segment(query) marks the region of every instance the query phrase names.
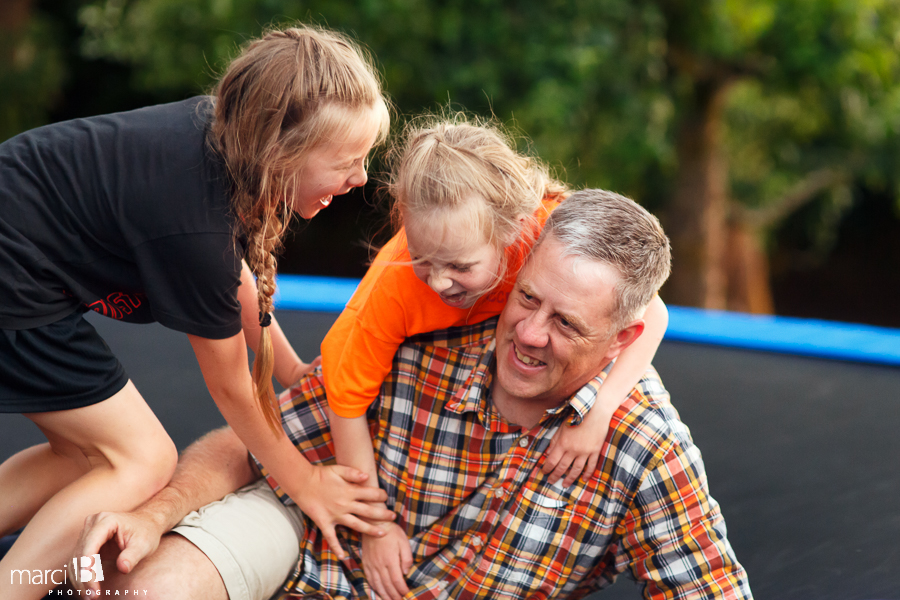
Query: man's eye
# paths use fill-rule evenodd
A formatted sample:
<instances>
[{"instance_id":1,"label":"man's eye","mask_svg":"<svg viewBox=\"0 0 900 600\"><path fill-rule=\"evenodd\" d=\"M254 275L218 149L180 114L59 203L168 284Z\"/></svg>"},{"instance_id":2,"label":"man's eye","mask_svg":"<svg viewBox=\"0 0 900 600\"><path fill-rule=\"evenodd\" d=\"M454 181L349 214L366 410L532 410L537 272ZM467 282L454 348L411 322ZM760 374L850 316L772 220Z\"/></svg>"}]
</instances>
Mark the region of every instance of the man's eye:
<instances>
[{"instance_id":1,"label":"man's eye","mask_svg":"<svg viewBox=\"0 0 900 600\"><path fill-rule=\"evenodd\" d=\"M571 323L567 320L564 318L559 318L559 322L562 327L567 329L571 329L573 327Z\"/></svg>"},{"instance_id":2,"label":"man's eye","mask_svg":"<svg viewBox=\"0 0 900 600\"><path fill-rule=\"evenodd\" d=\"M521 291L522 298L527 301L531 302L534 298L533 296L524 291Z\"/></svg>"}]
</instances>

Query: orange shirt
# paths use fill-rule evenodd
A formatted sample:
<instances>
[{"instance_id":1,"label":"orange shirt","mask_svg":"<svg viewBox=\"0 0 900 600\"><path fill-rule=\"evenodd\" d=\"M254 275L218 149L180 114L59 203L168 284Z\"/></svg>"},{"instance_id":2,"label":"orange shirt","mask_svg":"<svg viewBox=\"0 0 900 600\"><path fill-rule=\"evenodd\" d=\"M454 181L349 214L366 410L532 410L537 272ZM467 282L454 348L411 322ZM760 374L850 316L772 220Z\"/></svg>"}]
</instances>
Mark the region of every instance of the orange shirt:
<instances>
[{"instance_id":1,"label":"orange shirt","mask_svg":"<svg viewBox=\"0 0 900 600\"><path fill-rule=\"evenodd\" d=\"M500 285L477 300L473 307L464 309L447 306L434 291L414 274L403 229L381 249L346 307L323 340L321 347L323 376L330 408L339 416L349 418L362 416L378 395L383 382L390 370L395 353L406 338L421 333L481 322L500 313L504 307L520 270L535 238L558 201L546 198L535 214L536 226L533 234L506 248L507 275Z\"/></svg>"}]
</instances>

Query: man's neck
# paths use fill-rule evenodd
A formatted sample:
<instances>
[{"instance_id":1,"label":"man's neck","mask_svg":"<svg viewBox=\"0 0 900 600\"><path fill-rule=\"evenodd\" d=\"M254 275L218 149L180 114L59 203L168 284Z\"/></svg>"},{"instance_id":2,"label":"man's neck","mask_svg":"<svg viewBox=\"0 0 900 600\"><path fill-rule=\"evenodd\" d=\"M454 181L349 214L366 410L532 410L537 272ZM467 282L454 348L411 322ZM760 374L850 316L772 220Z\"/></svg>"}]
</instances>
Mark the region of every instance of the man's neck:
<instances>
[{"instance_id":1,"label":"man's neck","mask_svg":"<svg viewBox=\"0 0 900 600\"><path fill-rule=\"evenodd\" d=\"M528 430L536 426L543 417L546 411L557 406L558 402L552 405L535 401L525 401L521 399L510 397L500 386L494 385L491 390L491 396L492 402L498 414L510 424L520 426Z\"/></svg>"}]
</instances>

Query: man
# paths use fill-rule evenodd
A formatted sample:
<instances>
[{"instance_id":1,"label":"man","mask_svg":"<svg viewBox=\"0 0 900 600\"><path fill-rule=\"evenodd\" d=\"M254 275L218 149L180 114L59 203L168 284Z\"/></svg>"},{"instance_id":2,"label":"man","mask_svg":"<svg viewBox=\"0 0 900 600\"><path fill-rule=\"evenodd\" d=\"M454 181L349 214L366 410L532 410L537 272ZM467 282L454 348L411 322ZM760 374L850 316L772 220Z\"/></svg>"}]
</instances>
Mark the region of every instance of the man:
<instances>
[{"instance_id":1,"label":"man","mask_svg":"<svg viewBox=\"0 0 900 600\"><path fill-rule=\"evenodd\" d=\"M411 338L399 351L379 401L370 412L381 486L398 516L396 523L410 539L413 561L409 572L364 580L359 535L342 531L343 563L327 547L312 522L279 501L264 482L190 516L146 559L120 584L123 589L152 590L162 598L267 598L289 574L284 589L298 596L345 598L377 593L390 598L578 598L605 586L627 569L643 586L647 598L752 598L744 570L735 559L717 503L708 494L702 459L652 369L614 416L596 472L565 489L541 472L541 460L556 429L584 418L614 358L643 332L642 311L669 274L669 243L655 219L632 201L609 192L586 190L574 194L553 213L499 320ZM127 571L154 548L159 536L190 510L257 478L236 435L222 430L189 449L170 487L131 515L100 515L86 532L81 553L92 554L113 534L124 548L117 565ZM282 397L283 425L299 449L314 463L329 460L332 456L321 377L313 373ZM384 518L361 501L356 514L373 519Z\"/></svg>"}]
</instances>

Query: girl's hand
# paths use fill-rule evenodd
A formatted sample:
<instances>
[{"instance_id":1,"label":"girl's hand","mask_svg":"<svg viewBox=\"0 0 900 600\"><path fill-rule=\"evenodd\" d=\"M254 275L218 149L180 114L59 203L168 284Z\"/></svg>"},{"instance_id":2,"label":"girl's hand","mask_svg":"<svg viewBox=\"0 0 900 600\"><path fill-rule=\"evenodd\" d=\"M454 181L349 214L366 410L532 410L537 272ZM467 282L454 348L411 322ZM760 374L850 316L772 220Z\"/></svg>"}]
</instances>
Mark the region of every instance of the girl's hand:
<instances>
[{"instance_id":1,"label":"girl's hand","mask_svg":"<svg viewBox=\"0 0 900 600\"><path fill-rule=\"evenodd\" d=\"M395 523L386 523L382 525L386 531L385 535L381 537L362 535L362 561L365 577L379 597L391 600L401 600L409 591L405 577L411 568L413 563L409 540L403 530Z\"/></svg>"},{"instance_id":2,"label":"girl's hand","mask_svg":"<svg viewBox=\"0 0 900 600\"><path fill-rule=\"evenodd\" d=\"M548 449L542 472L550 475L550 481L554 482L564 477L563 486L570 487L582 474L589 475L594 472L597 466L601 450L604 446L612 414L595 405L580 425L574 426L562 425L552 439Z\"/></svg>"},{"instance_id":3,"label":"girl's hand","mask_svg":"<svg viewBox=\"0 0 900 600\"><path fill-rule=\"evenodd\" d=\"M303 377L315 370L322 363L322 359L321 355L315 358L311 363L305 363L301 361L297 363L296 367L291 370L291 375L286 379L291 382L289 385L284 385L285 390L295 387Z\"/></svg>"},{"instance_id":4,"label":"girl's hand","mask_svg":"<svg viewBox=\"0 0 900 600\"><path fill-rule=\"evenodd\" d=\"M335 525L342 525L369 536L380 537L385 534L384 527L367 522L390 522L395 518L395 514L384 506L387 499L387 493L378 488L364 485L367 476L356 469L339 465L325 466L314 465L312 473L304 489L295 494L290 490L285 490L303 512L315 522L332 551L342 560L346 557L335 532Z\"/></svg>"}]
</instances>

